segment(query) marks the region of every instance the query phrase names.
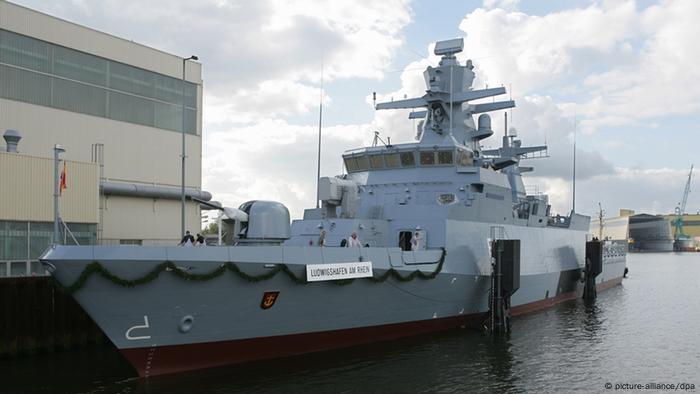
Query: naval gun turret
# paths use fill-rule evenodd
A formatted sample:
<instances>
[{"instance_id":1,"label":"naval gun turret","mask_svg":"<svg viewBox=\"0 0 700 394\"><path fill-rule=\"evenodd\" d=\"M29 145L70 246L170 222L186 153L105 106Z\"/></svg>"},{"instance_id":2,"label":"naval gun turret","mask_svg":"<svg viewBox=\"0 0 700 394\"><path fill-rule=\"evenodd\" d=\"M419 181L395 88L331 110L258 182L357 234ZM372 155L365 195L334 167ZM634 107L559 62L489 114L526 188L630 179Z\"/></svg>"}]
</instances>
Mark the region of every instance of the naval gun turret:
<instances>
[{"instance_id":1,"label":"naval gun turret","mask_svg":"<svg viewBox=\"0 0 700 394\"><path fill-rule=\"evenodd\" d=\"M226 218L222 220L222 224L226 229L225 243L229 245L238 244L256 245L269 244L279 244L290 238L291 234L289 210L282 204L274 201L253 200L243 203L238 209L226 207L221 209Z\"/></svg>"}]
</instances>

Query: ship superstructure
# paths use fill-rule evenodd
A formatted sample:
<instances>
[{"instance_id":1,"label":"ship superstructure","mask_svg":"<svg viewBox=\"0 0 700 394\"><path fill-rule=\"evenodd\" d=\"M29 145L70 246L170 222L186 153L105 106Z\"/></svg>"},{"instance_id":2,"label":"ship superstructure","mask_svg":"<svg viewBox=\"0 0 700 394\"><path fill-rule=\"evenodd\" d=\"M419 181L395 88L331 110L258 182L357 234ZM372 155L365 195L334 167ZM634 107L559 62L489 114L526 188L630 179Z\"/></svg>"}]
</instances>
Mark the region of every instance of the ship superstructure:
<instances>
[{"instance_id":1,"label":"ship superstructure","mask_svg":"<svg viewBox=\"0 0 700 394\"><path fill-rule=\"evenodd\" d=\"M454 55L462 51L462 43L460 39L436 43L435 53L442 56L438 67L429 67L424 73L427 89L423 97L377 104L377 110L414 108L409 118L420 119L417 128L417 142L355 149L342 155L348 175L322 179L320 183L321 209L306 209L303 220L293 222L293 237L287 244L305 245L317 237L319 228L332 229L328 241L337 245L353 231L359 231L363 241L374 247L408 246L401 242L403 232L409 233L418 226L427 241L425 247L436 248L447 246L445 220L474 221L497 226L510 225L541 228L549 226L582 230L588 226L587 218L579 215L551 217L547 196L542 194L527 195L521 175L534 169L520 166L520 160L546 151L546 146L523 147L513 134L504 136L502 147L483 151L480 142L494 134L491 118L486 112L515 107L512 100L474 104L470 102L506 94L504 87L476 90L470 88L475 76L471 60L461 66Z\"/></svg>"},{"instance_id":2,"label":"ship superstructure","mask_svg":"<svg viewBox=\"0 0 700 394\"><path fill-rule=\"evenodd\" d=\"M237 209L226 209L228 246L199 248L175 247L75 247L56 245L41 259L142 375L149 376L232 363L318 351L468 325L483 326L486 320L506 322L509 315L532 311L581 295L583 288L603 288L621 283L625 263L623 255L603 261L586 244L590 218L573 212L562 216L552 216L546 195L527 195L521 176L532 168L520 166L521 160L544 152L545 146L526 147L510 132L499 149L483 150L480 142L494 133L487 112L514 107L514 101L477 102L506 93L504 88L472 89L474 74L471 60L461 65L456 56L463 48L462 39L437 42L434 53L442 57L438 66L425 70L426 93L422 97L377 104L377 109L414 108L411 116L419 120L416 142L355 149L342 155L348 174L319 179L320 208L306 209L303 219L289 223L289 213L282 204L263 200L244 203Z\"/></svg>"}]
</instances>

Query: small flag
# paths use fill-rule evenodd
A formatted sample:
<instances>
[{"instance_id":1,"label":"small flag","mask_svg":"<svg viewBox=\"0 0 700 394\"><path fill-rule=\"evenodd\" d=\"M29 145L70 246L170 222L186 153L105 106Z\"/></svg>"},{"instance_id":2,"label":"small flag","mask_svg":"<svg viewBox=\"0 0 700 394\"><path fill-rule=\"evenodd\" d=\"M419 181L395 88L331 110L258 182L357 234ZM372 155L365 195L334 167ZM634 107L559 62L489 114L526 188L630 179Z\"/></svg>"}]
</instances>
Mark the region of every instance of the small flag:
<instances>
[{"instance_id":1,"label":"small flag","mask_svg":"<svg viewBox=\"0 0 700 394\"><path fill-rule=\"evenodd\" d=\"M67 175L66 163L64 160L64 164L62 172L60 176L60 183L59 187L60 191L60 195L62 195L63 191L68 188L67 187L67 183L66 179Z\"/></svg>"}]
</instances>

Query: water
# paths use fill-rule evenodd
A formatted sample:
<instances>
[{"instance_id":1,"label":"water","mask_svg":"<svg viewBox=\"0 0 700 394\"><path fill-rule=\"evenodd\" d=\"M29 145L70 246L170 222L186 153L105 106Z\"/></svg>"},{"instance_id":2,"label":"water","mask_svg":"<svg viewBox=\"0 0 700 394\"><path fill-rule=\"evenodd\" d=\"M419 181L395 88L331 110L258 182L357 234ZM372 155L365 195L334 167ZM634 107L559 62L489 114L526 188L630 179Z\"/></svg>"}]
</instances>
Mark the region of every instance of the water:
<instances>
[{"instance_id":1,"label":"water","mask_svg":"<svg viewBox=\"0 0 700 394\"><path fill-rule=\"evenodd\" d=\"M135 377L135 373L115 349L107 347L0 361L0 392L165 393L219 393L240 392L263 393L375 393L553 392L609 392L623 384L694 384L696 392L700 391L700 298L697 291L700 277L700 254L633 254L628 256L629 277L620 286L601 293L595 305L587 308L580 300L567 302L541 313L515 318L510 338L494 339L476 331L462 330L300 357L142 380ZM605 383L612 384L612 390L606 390Z\"/></svg>"}]
</instances>

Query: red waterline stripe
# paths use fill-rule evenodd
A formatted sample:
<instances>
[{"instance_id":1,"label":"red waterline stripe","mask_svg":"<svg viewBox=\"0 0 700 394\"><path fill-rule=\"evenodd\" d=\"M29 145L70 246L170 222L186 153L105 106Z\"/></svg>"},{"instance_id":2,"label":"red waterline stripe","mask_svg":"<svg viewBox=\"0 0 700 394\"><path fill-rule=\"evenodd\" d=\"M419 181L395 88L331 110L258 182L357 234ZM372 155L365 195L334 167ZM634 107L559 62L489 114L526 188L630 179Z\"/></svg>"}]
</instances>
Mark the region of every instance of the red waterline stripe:
<instances>
[{"instance_id":1,"label":"red waterline stripe","mask_svg":"<svg viewBox=\"0 0 700 394\"><path fill-rule=\"evenodd\" d=\"M551 307L559 303L570 300L582 297L582 287L574 291L560 294L554 297L541 300L522 305L516 306L511 309L511 315L516 316L540 311ZM597 291L603 291L622 283L622 277L602 282L596 285Z\"/></svg>"},{"instance_id":2,"label":"red waterline stripe","mask_svg":"<svg viewBox=\"0 0 700 394\"><path fill-rule=\"evenodd\" d=\"M473 314L402 323L319 332L247 339L168 346L121 349L122 353L142 377L147 377L260 360L285 357L370 343L390 340L433 332L442 331L464 326L479 327L485 317L484 313ZM514 316L530 313L550 307L558 303L580 297L580 291L573 291L550 298L514 307L511 312ZM602 291L621 283L622 277L597 284L597 290Z\"/></svg>"},{"instance_id":3,"label":"red waterline stripe","mask_svg":"<svg viewBox=\"0 0 700 394\"><path fill-rule=\"evenodd\" d=\"M154 352L149 353L152 348L121 349L122 353L136 369L141 377L146 377L258 360L284 357L314 352L348 347L356 345L395 339L432 332L448 330L456 327L478 325L483 314L465 315L411 322L310 333L285 335L269 337L157 347Z\"/></svg>"}]
</instances>

